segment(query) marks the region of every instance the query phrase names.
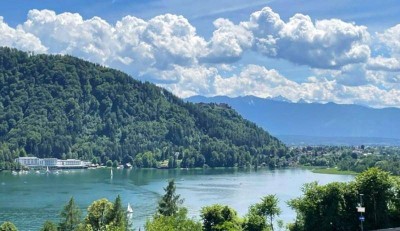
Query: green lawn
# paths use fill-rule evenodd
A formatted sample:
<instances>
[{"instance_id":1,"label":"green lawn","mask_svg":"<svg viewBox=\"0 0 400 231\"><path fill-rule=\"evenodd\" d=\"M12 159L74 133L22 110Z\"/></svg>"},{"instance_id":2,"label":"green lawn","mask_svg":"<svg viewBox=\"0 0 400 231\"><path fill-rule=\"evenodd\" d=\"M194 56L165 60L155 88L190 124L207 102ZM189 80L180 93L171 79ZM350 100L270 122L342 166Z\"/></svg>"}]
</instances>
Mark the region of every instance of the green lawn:
<instances>
[{"instance_id":1,"label":"green lawn","mask_svg":"<svg viewBox=\"0 0 400 231\"><path fill-rule=\"evenodd\" d=\"M359 173L352 171L343 171L336 168L315 168L310 170L314 173L327 174L347 175L356 175Z\"/></svg>"}]
</instances>

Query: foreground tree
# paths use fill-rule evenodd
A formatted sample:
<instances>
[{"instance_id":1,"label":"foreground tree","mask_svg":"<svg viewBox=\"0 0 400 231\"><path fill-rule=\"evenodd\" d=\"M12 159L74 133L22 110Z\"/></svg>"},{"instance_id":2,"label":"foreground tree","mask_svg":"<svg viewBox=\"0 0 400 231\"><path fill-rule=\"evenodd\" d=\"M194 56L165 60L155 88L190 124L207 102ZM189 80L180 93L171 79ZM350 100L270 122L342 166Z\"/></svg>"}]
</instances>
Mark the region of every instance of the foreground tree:
<instances>
[{"instance_id":1,"label":"foreground tree","mask_svg":"<svg viewBox=\"0 0 400 231\"><path fill-rule=\"evenodd\" d=\"M77 226L78 226L81 220L81 211L77 205L75 204L74 199L75 198L71 197L68 203L63 209L61 212L60 217L61 215L61 221L59 225L60 226L60 230L65 231L71 231L75 230Z\"/></svg>"},{"instance_id":2,"label":"foreground tree","mask_svg":"<svg viewBox=\"0 0 400 231\"><path fill-rule=\"evenodd\" d=\"M119 230L126 230L128 226L128 222L127 215L123 208L120 195L118 195L113 205L112 211L111 214L111 222L114 229Z\"/></svg>"},{"instance_id":3,"label":"foreground tree","mask_svg":"<svg viewBox=\"0 0 400 231\"><path fill-rule=\"evenodd\" d=\"M259 215L259 213L255 205L251 205L253 206L250 206L248 214L245 217L243 228L246 231L253 231L257 230L258 231L262 231L267 230L267 226L265 217L261 215Z\"/></svg>"},{"instance_id":4,"label":"foreground tree","mask_svg":"<svg viewBox=\"0 0 400 231\"><path fill-rule=\"evenodd\" d=\"M274 231L273 223L274 217L279 216L281 213L281 211L279 207L278 206L278 198L275 196L277 195L268 195L264 197L263 197L261 202L256 204L255 207L259 214L260 215L264 216L267 220L269 217L269 226L271 227L272 231Z\"/></svg>"},{"instance_id":5,"label":"foreground tree","mask_svg":"<svg viewBox=\"0 0 400 231\"><path fill-rule=\"evenodd\" d=\"M56 224L55 224L51 221L46 221L40 231L56 231L58 230Z\"/></svg>"},{"instance_id":6,"label":"foreground tree","mask_svg":"<svg viewBox=\"0 0 400 231\"><path fill-rule=\"evenodd\" d=\"M223 206L218 204L204 207L201 209L201 217L203 221L203 230L208 231L225 231L230 230L234 231L238 230L242 230L241 226L241 222L235 210L227 206Z\"/></svg>"},{"instance_id":7,"label":"foreground tree","mask_svg":"<svg viewBox=\"0 0 400 231\"><path fill-rule=\"evenodd\" d=\"M366 230L379 229L393 227L399 223L398 215L400 212L398 211L400 203L398 197L400 191L388 173L376 168L370 168L357 176L354 182L346 183L332 183L321 186L316 183L306 184L303 189L303 196L290 201L289 205L296 210L297 215L296 222L291 226L290 230L312 231L321 230L358 230L360 223L358 219L360 215L356 209L360 201L360 194L363 194L363 206L366 209L364 227Z\"/></svg>"},{"instance_id":8,"label":"foreground tree","mask_svg":"<svg viewBox=\"0 0 400 231\"><path fill-rule=\"evenodd\" d=\"M173 179L168 182L168 187L164 188L165 192L164 196L161 199L158 204L158 214L161 215L166 216L170 216L175 215L178 211L184 200L180 199L180 194L176 194L176 188L174 180Z\"/></svg>"},{"instance_id":9,"label":"foreground tree","mask_svg":"<svg viewBox=\"0 0 400 231\"><path fill-rule=\"evenodd\" d=\"M366 224L366 229L373 229L384 228L388 227L389 221L389 207L390 199L393 198L393 192L391 189L393 186L392 182L391 182L389 173L381 170L377 168L370 168L357 176L355 183L357 191L361 194L363 194L363 203L366 210L365 216L367 221Z\"/></svg>"},{"instance_id":10,"label":"foreground tree","mask_svg":"<svg viewBox=\"0 0 400 231\"><path fill-rule=\"evenodd\" d=\"M85 223L90 226L93 230L97 231L98 230L105 230L108 224L109 225L110 224L112 220L113 205L114 204L107 200L108 199L103 198L95 201L88 207L87 211L87 215L85 219Z\"/></svg>"},{"instance_id":11,"label":"foreground tree","mask_svg":"<svg viewBox=\"0 0 400 231\"><path fill-rule=\"evenodd\" d=\"M187 217L187 209L185 208L180 208L176 214L172 216L166 216L158 215L154 216L153 220L148 220L145 225L145 230L148 231L202 231L202 227L200 222L194 220Z\"/></svg>"},{"instance_id":12,"label":"foreground tree","mask_svg":"<svg viewBox=\"0 0 400 231\"><path fill-rule=\"evenodd\" d=\"M296 211L297 215L296 221L292 228L295 230L305 230L310 231L340 229L347 230L357 230L357 215L355 199L355 191L345 183L332 183L321 186L315 182L304 185L303 190L303 196L299 198L289 201L289 205ZM350 188L349 193L345 192Z\"/></svg>"},{"instance_id":13,"label":"foreground tree","mask_svg":"<svg viewBox=\"0 0 400 231\"><path fill-rule=\"evenodd\" d=\"M18 231L18 230L14 224L8 221L4 222L0 227L0 231Z\"/></svg>"}]
</instances>

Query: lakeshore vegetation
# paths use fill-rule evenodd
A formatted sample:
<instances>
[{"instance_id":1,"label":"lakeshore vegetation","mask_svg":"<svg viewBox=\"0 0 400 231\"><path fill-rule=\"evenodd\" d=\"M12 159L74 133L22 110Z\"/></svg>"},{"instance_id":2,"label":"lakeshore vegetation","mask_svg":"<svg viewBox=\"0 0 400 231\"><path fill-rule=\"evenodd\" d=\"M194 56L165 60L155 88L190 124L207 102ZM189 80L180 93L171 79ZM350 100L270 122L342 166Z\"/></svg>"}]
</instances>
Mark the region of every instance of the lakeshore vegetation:
<instances>
[{"instance_id":1,"label":"lakeshore vegetation","mask_svg":"<svg viewBox=\"0 0 400 231\"><path fill-rule=\"evenodd\" d=\"M183 200L177 192L174 180L170 180L164 189L165 193L159 200L157 209L152 217L147 220L144 229L148 231L187 231L192 230L197 231L270 231L279 230L300 231L345 230L351 231L360 230L360 215L364 217L363 227L367 230L395 227L400 225L400 182L398 177L392 177L389 173L377 168L371 168L356 176L354 181L346 183L330 183L322 186L315 182L303 185L303 195L287 202L290 207L295 210L297 215L295 221L285 224L279 218L281 211L278 205L278 198L274 195L267 195L261 198L258 203L249 206L248 212L243 217L239 216L235 210L228 205L215 204L204 206L200 212L200 217L188 217L188 211L183 205ZM45 221L41 230L46 231L64 230L69 231L92 231L96 230L113 231L128 231L132 225L130 220L122 205L120 196L116 196L115 201L111 202L104 198L94 201L87 209L84 218L81 210L75 203L72 197L62 209L58 221ZM18 230L12 222L8 221L0 225L0 230ZM365 208L365 213L361 214L356 209L361 206ZM362 204L360 204L360 196L362 196Z\"/></svg>"}]
</instances>

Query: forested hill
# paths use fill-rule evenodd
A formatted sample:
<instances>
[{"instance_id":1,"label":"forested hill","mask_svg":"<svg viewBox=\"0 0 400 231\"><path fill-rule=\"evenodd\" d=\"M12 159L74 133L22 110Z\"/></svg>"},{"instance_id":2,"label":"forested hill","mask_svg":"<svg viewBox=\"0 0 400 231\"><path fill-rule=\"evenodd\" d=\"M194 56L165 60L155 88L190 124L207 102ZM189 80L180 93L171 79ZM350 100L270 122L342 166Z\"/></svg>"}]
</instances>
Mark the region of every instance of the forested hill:
<instances>
[{"instance_id":1,"label":"forested hill","mask_svg":"<svg viewBox=\"0 0 400 231\"><path fill-rule=\"evenodd\" d=\"M168 160L171 168L182 161L182 167L213 166L241 166L257 161L267 162L273 156L283 156L287 148L278 140L254 124L244 119L234 110L223 104L202 104L186 103L169 92L150 83L142 83L121 72L69 56L53 55L33 55L13 49L0 47L0 160L3 164L0 169L9 167L5 162L19 156L32 155L39 157L76 158L97 161L104 163L109 160L125 163L130 162L139 167L156 167L159 161Z\"/></svg>"}]
</instances>

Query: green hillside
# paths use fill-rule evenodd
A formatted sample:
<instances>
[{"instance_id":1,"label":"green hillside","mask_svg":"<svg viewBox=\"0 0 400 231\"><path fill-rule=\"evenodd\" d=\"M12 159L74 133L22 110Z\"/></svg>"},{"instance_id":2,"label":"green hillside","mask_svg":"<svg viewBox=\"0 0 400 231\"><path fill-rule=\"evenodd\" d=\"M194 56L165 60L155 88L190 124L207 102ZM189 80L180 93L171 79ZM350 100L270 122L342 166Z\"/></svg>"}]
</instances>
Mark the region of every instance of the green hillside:
<instances>
[{"instance_id":1,"label":"green hillside","mask_svg":"<svg viewBox=\"0 0 400 231\"><path fill-rule=\"evenodd\" d=\"M244 119L231 108L223 104L197 104L184 102L166 90L147 82L143 83L121 72L69 56L53 55L35 55L8 48L0 48L0 155L1 169L13 167L8 163L18 156L31 155L39 157L78 158L88 160L96 160L102 163L116 160L123 163L130 162L139 167L156 167L159 161L170 160L170 167L176 167L173 163L182 161L182 167L199 167L205 164L212 166L243 166L255 161L269 163L274 156L283 156L286 152L286 147L278 140L254 124Z\"/></svg>"}]
</instances>

